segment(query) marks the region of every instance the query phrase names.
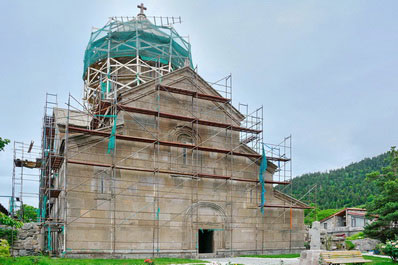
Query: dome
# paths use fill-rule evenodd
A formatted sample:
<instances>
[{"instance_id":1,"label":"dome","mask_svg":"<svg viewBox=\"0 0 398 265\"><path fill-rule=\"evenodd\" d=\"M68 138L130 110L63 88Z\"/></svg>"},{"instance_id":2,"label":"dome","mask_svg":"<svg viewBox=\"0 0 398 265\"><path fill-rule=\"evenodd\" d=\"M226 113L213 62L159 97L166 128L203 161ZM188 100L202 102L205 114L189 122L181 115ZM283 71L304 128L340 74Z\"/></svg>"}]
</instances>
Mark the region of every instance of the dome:
<instances>
[{"instance_id":1,"label":"dome","mask_svg":"<svg viewBox=\"0 0 398 265\"><path fill-rule=\"evenodd\" d=\"M175 31L173 27L169 26L158 26L152 23L144 16L138 16L129 20L125 18L111 18L107 24L102 28L92 32L88 45L85 51L83 79L86 74L87 68L93 64L108 58L108 53L110 58L127 57L134 57L138 56L141 60L146 61L159 62L164 65L170 64L171 71L188 65L192 66L192 61L190 44Z\"/></svg>"}]
</instances>

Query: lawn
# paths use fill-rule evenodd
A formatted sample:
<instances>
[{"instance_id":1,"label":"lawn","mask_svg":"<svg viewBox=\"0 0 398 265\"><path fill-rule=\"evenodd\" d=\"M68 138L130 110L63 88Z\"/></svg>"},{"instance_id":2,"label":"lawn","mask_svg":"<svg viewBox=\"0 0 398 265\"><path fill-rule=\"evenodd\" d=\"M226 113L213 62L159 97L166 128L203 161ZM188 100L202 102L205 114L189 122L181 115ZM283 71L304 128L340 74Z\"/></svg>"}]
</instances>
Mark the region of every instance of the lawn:
<instances>
[{"instance_id":1,"label":"lawn","mask_svg":"<svg viewBox=\"0 0 398 265\"><path fill-rule=\"evenodd\" d=\"M56 258L52 258L40 256L41 257L29 257L7 258L0 258L0 265L29 265L33 264L44 265L99 265L145 265L144 259L78 259ZM156 265L176 264L199 263L207 263L204 261L187 259L167 258L159 258L154 260Z\"/></svg>"},{"instance_id":2,"label":"lawn","mask_svg":"<svg viewBox=\"0 0 398 265\"><path fill-rule=\"evenodd\" d=\"M274 254L270 255L244 255L240 257L247 257L264 258L299 258L300 256L300 254Z\"/></svg>"},{"instance_id":3,"label":"lawn","mask_svg":"<svg viewBox=\"0 0 398 265\"><path fill-rule=\"evenodd\" d=\"M383 258L371 256L363 255L364 259L371 260L372 260L372 263L367 263L365 264L374 265L387 265L396 264L395 262L394 264L390 258Z\"/></svg>"}]
</instances>

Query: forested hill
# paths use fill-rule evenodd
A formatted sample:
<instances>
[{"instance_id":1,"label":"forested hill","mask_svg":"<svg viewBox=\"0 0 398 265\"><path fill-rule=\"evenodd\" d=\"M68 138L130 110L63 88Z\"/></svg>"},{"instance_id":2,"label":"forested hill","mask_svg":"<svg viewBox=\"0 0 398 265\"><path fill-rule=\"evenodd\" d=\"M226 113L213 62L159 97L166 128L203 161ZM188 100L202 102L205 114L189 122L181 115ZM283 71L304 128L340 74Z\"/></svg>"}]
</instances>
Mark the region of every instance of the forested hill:
<instances>
[{"instance_id":1,"label":"forested hill","mask_svg":"<svg viewBox=\"0 0 398 265\"><path fill-rule=\"evenodd\" d=\"M353 207L365 204L377 191L375 185L365 180L366 174L378 170L387 165L388 163L385 159L389 156L385 153L375 157L363 159L359 162L353 163L341 169L331 170L327 172L320 172L304 174L293 179L293 197L300 199L314 184L318 184L316 191L314 190L302 200L308 203L317 202L317 206L321 209L327 209L331 208L336 209L346 207ZM283 191L290 194L290 187L286 189L289 191ZM278 187L279 189L283 189L283 187Z\"/></svg>"}]
</instances>

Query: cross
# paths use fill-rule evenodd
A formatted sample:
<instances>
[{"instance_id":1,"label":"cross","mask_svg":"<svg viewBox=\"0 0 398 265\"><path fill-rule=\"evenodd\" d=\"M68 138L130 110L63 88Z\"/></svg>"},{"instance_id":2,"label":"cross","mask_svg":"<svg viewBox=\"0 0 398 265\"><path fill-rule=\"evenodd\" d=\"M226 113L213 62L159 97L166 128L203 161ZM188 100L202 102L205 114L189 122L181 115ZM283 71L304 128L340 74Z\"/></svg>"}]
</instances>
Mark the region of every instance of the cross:
<instances>
[{"instance_id":1,"label":"cross","mask_svg":"<svg viewBox=\"0 0 398 265\"><path fill-rule=\"evenodd\" d=\"M136 5L138 6L136 7L140 9L140 13L138 13L144 15L144 10L147 10L146 6L145 8L143 3L142 2L140 5Z\"/></svg>"}]
</instances>

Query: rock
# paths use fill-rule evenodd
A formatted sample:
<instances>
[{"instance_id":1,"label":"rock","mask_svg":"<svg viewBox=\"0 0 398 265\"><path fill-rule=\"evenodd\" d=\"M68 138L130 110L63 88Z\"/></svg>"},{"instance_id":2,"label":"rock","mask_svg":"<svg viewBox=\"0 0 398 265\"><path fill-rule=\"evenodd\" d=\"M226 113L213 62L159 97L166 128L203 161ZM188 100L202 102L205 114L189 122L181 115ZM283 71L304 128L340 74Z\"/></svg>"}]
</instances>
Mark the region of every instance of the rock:
<instances>
[{"instance_id":1,"label":"rock","mask_svg":"<svg viewBox=\"0 0 398 265\"><path fill-rule=\"evenodd\" d=\"M41 250L40 243L39 244L40 231L40 227L35 223L25 223L22 228L18 230L18 235L17 240L14 244L13 248L14 250L14 254L17 256L27 256L36 255L40 254Z\"/></svg>"},{"instance_id":2,"label":"rock","mask_svg":"<svg viewBox=\"0 0 398 265\"><path fill-rule=\"evenodd\" d=\"M31 223L26 223L22 226L22 230L28 230L33 228L33 224Z\"/></svg>"},{"instance_id":3,"label":"rock","mask_svg":"<svg viewBox=\"0 0 398 265\"><path fill-rule=\"evenodd\" d=\"M362 252L367 252L375 249L376 245L380 243L381 242L375 239L366 238L364 239L351 240L353 241L351 242L355 244L355 249L357 249Z\"/></svg>"},{"instance_id":4,"label":"rock","mask_svg":"<svg viewBox=\"0 0 398 265\"><path fill-rule=\"evenodd\" d=\"M320 252L321 254L322 250L304 250L306 251L302 251L300 255L300 259L299 264L302 265L319 265L320 263Z\"/></svg>"}]
</instances>

